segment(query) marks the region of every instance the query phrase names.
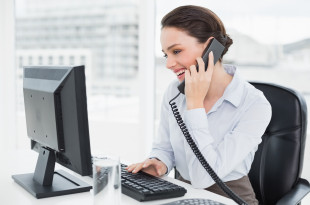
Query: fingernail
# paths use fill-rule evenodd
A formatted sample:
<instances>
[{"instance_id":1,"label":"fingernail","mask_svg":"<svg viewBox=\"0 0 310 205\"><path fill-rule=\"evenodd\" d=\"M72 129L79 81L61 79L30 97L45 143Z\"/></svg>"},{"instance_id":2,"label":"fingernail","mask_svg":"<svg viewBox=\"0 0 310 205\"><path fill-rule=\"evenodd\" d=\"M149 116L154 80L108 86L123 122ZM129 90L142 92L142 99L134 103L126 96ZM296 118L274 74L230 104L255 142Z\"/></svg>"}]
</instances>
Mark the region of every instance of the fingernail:
<instances>
[{"instance_id":1,"label":"fingernail","mask_svg":"<svg viewBox=\"0 0 310 205\"><path fill-rule=\"evenodd\" d=\"M147 167L146 166L146 164L143 164L143 168Z\"/></svg>"}]
</instances>

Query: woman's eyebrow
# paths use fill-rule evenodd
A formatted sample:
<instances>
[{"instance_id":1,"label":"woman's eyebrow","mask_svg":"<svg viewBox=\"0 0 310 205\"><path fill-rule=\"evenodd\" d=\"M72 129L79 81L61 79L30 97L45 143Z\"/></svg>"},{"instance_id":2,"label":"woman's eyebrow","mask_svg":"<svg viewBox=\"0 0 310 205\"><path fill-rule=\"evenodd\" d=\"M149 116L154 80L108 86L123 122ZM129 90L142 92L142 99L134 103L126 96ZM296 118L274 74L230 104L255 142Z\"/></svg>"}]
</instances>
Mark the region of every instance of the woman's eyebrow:
<instances>
[{"instance_id":1,"label":"woman's eyebrow","mask_svg":"<svg viewBox=\"0 0 310 205\"><path fill-rule=\"evenodd\" d=\"M168 51L175 46L176 46L181 44L174 44L172 45L167 48L167 52ZM161 51L164 52L164 50Z\"/></svg>"}]
</instances>

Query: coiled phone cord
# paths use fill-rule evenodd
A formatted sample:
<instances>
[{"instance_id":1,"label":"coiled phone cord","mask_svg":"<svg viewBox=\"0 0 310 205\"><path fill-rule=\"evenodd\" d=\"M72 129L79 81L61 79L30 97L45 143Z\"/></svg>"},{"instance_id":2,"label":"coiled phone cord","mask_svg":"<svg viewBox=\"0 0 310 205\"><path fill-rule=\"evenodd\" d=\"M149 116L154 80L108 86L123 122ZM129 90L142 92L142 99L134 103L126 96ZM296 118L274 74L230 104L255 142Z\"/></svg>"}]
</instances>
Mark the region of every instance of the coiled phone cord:
<instances>
[{"instance_id":1,"label":"coiled phone cord","mask_svg":"<svg viewBox=\"0 0 310 205\"><path fill-rule=\"evenodd\" d=\"M175 102L171 102L173 101L179 96L181 92L171 100L169 102L170 105L175 118L184 136L195 155L205 169L211 177L222 190L232 199L238 204L241 205L247 205L247 203L237 195L221 180L210 166L203 155L201 153L196 144L193 140L189 133L189 132L179 112Z\"/></svg>"}]
</instances>

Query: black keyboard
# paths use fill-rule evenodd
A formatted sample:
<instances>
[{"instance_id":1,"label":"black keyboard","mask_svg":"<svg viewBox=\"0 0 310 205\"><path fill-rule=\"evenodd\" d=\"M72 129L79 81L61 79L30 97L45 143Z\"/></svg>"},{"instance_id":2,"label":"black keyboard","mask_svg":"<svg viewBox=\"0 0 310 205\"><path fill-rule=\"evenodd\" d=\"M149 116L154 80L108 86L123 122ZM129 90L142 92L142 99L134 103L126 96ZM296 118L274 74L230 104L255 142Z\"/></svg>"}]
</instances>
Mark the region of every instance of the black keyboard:
<instances>
[{"instance_id":1,"label":"black keyboard","mask_svg":"<svg viewBox=\"0 0 310 205\"><path fill-rule=\"evenodd\" d=\"M125 169L126 165L122 164L121 167L121 175L122 193L139 201L147 201L160 199L164 199L184 196L187 191L186 189L182 187L172 183L160 178L158 178L143 172L139 172L135 174L129 172Z\"/></svg>"},{"instance_id":2,"label":"black keyboard","mask_svg":"<svg viewBox=\"0 0 310 205\"><path fill-rule=\"evenodd\" d=\"M212 200L206 199L192 198L194 199L188 199L180 200L176 201L163 204L161 205L224 205L224 204Z\"/></svg>"}]
</instances>

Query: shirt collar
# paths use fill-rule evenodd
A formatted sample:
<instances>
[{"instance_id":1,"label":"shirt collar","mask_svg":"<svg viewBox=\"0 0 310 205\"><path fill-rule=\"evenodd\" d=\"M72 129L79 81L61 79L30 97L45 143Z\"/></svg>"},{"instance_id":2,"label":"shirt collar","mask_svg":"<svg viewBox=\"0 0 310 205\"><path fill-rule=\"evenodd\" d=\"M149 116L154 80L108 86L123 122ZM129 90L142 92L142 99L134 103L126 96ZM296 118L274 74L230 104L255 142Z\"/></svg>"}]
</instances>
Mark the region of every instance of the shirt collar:
<instances>
[{"instance_id":1,"label":"shirt collar","mask_svg":"<svg viewBox=\"0 0 310 205\"><path fill-rule=\"evenodd\" d=\"M232 80L227 87L224 92L223 96L223 100L229 101L231 103L236 107L238 107L240 103L242 98L242 94L244 89L244 84L242 83L242 79L237 70L235 66L231 65L226 65L225 63L224 67L225 71L229 74L233 76Z\"/></svg>"}]
</instances>

